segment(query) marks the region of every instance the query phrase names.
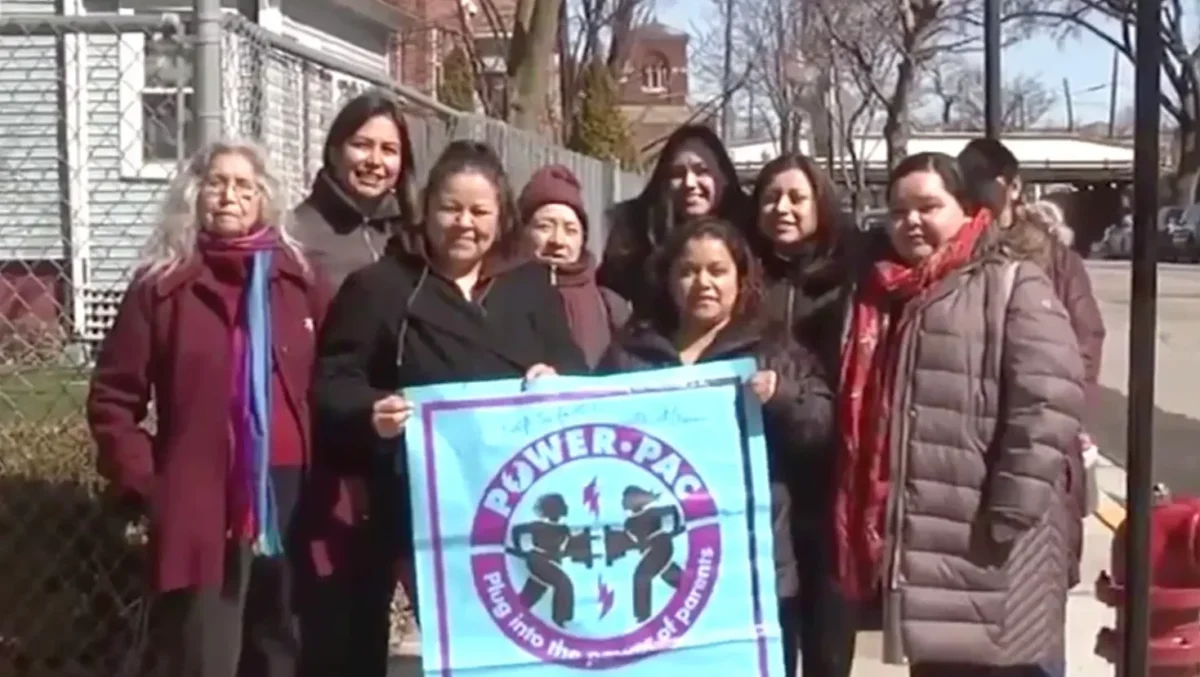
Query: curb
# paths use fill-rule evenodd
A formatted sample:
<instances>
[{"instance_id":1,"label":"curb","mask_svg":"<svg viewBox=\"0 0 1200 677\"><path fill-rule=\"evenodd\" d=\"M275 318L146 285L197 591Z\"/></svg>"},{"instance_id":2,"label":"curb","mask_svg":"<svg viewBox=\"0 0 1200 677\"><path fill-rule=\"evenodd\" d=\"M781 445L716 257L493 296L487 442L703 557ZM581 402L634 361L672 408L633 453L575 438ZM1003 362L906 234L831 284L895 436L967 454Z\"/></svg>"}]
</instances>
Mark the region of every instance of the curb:
<instances>
[{"instance_id":1,"label":"curb","mask_svg":"<svg viewBox=\"0 0 1200 677\"><path fill-rule=\"evenodd\" d=\"M1114 533L1126 519L1126 510L1124 506L1124 498L1126 482L1126 471L1111 459L1097 453L1093 464L1088 468L1089 482L1095 489L1095 504L1093 513L1101 523Z\"/></svg>"},{"instance_id":2,"label":"curb","mask_svg":"<svg viewBox=\"0 0 1200 677\"><path fill-rule=\"evenodd\" d=\"M1098 498L1098 502L1093 514L1099 519L1099 521L1112 531L1116 531L1125 520L1126 516L1125 508L1116 500L1106 492L1101 492Z\"/></svg>"}]
</instances>

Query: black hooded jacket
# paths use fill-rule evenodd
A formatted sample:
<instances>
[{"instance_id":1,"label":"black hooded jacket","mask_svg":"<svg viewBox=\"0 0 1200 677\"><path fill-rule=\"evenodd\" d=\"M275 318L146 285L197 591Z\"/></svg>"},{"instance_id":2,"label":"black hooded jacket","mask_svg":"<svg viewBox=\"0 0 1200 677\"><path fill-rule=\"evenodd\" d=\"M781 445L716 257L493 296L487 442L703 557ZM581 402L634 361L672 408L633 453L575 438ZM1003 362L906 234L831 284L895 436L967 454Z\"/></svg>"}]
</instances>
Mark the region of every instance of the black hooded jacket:
<instances>
[{"instance_id":1,"label":"black hooded jacket","mask_svg":"<svg viewBox=\"0 0 1200 677\"><path fill-rule=\"evenodd\" d=\"M767 323L757 319L733 322L720 332L698 361L704 363L743 357L754 357L760 368L776 371L778 378L777 392L763 407L763 422L771 484L772 513L778 593L781 598L797 594L799 584L796 555L792 542L793 520L810 521L813 515L798 513L797 507L805 504L804 495L818 489L824 480L808 476L806 470L815 463L824 465L823 457L829 454L833 429L833 398L816 357L781 331L773 331ZM625 328L596 369L601 373L617 373L680 366L681 358L671 339L651 323L643 320Z\"/></svg>"},{"instance_id":2,"label":"black hooded jacket","mask_svg":"<svg viewBox=\"0 0 1200 677\"><path fill-rule=\"evenodd\" d=\"M602 263L597 273L598 284L614 291L632 304L635 315L645 315L649 303L647 262L675 221L668 188L671 161L688 141L698 141L710 149L718 166L712 169L725 184L715 214L741 228L747 216L749 201L738 180L735 166L717 135L709 127L701 125L685 125L676 130L668 139L642 192L637 197L614 205L609 212L609 230Z\"/></svg>"}]
</instances>

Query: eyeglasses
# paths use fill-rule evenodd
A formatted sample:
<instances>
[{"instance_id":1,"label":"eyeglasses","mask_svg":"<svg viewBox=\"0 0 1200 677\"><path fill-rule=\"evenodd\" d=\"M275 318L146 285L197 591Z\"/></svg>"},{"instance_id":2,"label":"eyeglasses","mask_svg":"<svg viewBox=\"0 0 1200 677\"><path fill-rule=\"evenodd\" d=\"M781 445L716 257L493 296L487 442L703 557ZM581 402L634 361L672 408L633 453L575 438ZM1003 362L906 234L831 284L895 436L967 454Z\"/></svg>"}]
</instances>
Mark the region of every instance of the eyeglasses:
<instances>
[{"instance_id":1,"label":"eyeglasses","mask_svg":"<svg viewBox=\"0 0 1200 677\"><path fill-rule=\"evenodd\" d=\"M200 190L205 193L213 195L227 194L231 189L238 198L245 199L256 196L259 192L259 188L254 182L244 179L228 179L221 177L211 177L204 180L201 184Z\"/></svg>"}]
</instances>

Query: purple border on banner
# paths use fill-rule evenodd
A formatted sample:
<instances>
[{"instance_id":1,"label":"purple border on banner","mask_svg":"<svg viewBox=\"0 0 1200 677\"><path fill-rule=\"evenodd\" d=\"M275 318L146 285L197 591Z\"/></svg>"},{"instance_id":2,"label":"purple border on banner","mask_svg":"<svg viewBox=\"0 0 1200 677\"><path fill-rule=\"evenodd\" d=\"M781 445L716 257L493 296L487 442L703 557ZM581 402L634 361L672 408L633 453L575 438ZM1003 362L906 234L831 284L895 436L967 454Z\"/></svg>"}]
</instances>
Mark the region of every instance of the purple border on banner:
<instances>
[{"instance_id":1,"label":"purple border on banner","mask_svg":"<svg viewBox=\"0 0 1200 677\"><path fill-rule=\"evenodd\" d=\"M434 414L444 411L455 411L551 402L573 402L604 399L628 395L676 392L701 384L716 386L740 385L740 380L734 377L715 379L702 379L694 383L685 383L667 387L625 388L616 390L561 393L523 393L516 396L437 401L422 405L422 422L425 433L425 460L427 483L430 500L430 536L434 565L435 604L438 611L438 631L442 677L452 677L450 662L450 637L447 618L446 581L439 508L436 457L436 447L432 433ZM767 643L763 628L763 608L756 600L752 603L760 672L763 677L769 676ZM752 536L750 541L751 594L758 593L757 549ZM737 417L739 423L744 425L744 417L739 409ZM749 452L744 440L741 449L743 456Z\"/></svg>"}]
</instances>

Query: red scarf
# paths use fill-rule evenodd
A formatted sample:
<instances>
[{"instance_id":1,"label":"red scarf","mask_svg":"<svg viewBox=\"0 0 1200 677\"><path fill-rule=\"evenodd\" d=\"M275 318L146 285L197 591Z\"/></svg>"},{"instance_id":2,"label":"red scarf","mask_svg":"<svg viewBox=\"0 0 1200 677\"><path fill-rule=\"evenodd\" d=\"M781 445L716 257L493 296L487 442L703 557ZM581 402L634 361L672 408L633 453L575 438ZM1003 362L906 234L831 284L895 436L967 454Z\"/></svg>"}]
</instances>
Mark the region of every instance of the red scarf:
<instances>
[{"instance_id":1,"label":"red scarf","mask_svg":"<svg viewBox=\"0 0 1200 677\"><path fill-rule=\"evenodd\" d=\"M969 261L979 238L991 221L990 214L982 210L932 255L912 267L886 257L875 263L852 301L848 339L842 350L839 392L837 398L839 449L835 512L838 581L846 596L859 601L873 596L879 582L886 534L886 509L889 487L889 441L890 407L896 374L898 339L901 334L897 309L924 292Z\"/></svg>"}]
</instances>

